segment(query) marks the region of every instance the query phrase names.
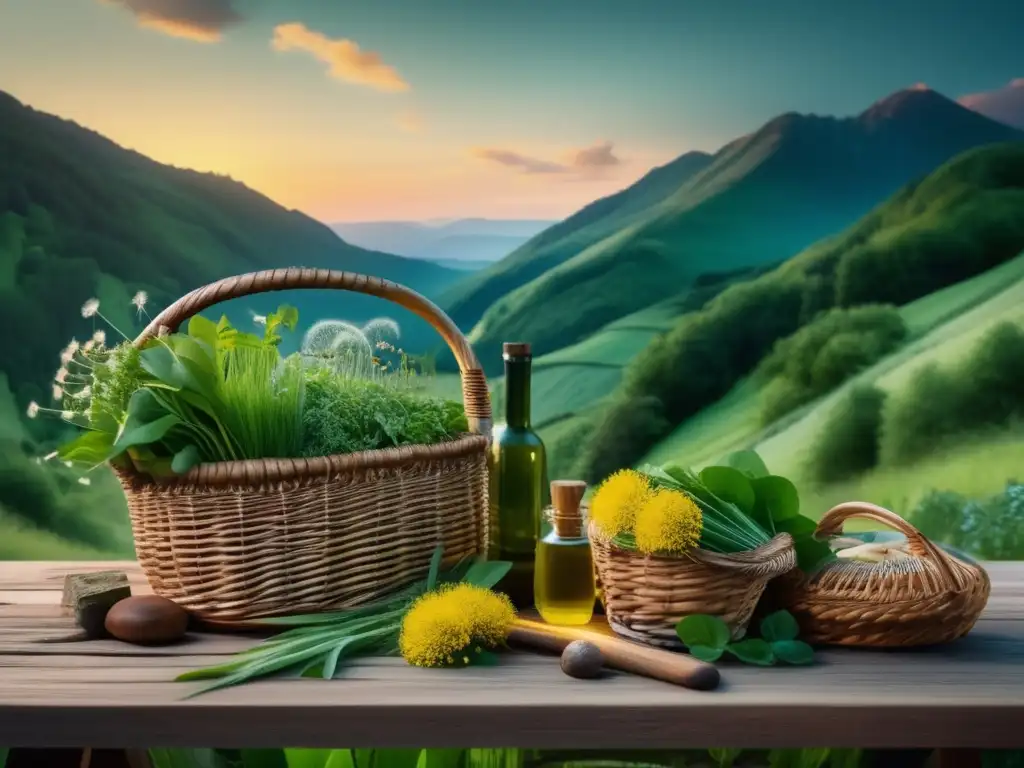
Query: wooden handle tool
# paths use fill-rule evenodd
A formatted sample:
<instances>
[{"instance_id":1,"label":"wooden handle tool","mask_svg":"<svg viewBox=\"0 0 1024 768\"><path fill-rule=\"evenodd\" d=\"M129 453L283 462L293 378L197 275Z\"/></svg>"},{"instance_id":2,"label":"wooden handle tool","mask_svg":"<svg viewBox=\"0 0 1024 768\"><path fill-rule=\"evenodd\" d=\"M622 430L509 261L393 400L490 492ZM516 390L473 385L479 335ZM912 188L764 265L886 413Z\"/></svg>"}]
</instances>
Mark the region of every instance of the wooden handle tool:
<instances>
[{"instance_id":1,"label":"wooden handle tool","mask_svg":"<svg viewBox=\"0 0 1024 768\"><path fill-rule=\"evenodd\" d=\"M518 617L509 636L511 642L560 653L571 642L578 640L590 642L599 648L608 667L697 690L712 690L720 683L720 671L714 666L685 654L645 646L587 627L564 627Z\"/></svg>"}]
</instances>

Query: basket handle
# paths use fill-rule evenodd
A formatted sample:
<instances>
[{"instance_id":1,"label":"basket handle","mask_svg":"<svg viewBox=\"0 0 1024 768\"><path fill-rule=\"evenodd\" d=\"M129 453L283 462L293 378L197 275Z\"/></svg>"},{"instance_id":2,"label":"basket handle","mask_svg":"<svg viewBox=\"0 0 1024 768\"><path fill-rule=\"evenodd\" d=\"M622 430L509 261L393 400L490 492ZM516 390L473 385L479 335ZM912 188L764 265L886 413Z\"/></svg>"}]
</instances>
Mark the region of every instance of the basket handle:
<instances>
[{"instance_id":1,"label":"basket handle","mask_svg":"<svg viewBox=\"0 0 1024 768\"><path fill-rule=\"evenodd\" d=\"M185 321L204 310L221 302L249 295L292 289L338 289L371 295L388 300L411 311L431 324L449 346L460 368L465 411L471 432L489 435L492 421L490 397L485 376L471 345L451 319L435 304L409 288L387 280L344 271L303 268L288 268L261 271L226 278L191 291L158 314L134 341L137 347L162 332L173 332Z\"/></svg>"},{"instance_id":2,"label":"basket handle","mask_svg":"<svg viewBox=\"0 0 1024 768\"><path fill-rule=\"evenodd\" d=\"M954 573L949 556L926 537L915 527L898 515L888 509L866 502L852 501L839 504L824 514L817 526L814 535L816 539L824 539L841 533L843 524L847 519L856 518L875 520L906 535L910 552L916 556L931 559L951 586L961 581Z\"/></svg>"}]
</instances>

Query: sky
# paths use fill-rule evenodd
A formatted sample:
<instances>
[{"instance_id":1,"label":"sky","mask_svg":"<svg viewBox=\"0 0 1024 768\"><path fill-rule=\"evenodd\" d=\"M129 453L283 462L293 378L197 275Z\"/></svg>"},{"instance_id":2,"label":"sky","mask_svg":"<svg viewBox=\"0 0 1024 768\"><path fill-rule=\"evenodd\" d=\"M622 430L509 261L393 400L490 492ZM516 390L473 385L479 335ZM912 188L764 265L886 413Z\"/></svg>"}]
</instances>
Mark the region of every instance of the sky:
<instances>
[{"instance_id":1,"label":"sky","mask_svg":"<svg viewBox=\"0 0 1024 768\"><path fill-rule=\"evenodd\" d=\"M1024 2L1011 0L536 0L0 0L0 88L33 107L74 120L163 163L230 175L276 200L327 222L475 217L557 219L632 182L652 167L691 150L713 151L785 111L851 116L895 90L921 82L968 105L1024 117Z\"/></svg>"}]
</instances>

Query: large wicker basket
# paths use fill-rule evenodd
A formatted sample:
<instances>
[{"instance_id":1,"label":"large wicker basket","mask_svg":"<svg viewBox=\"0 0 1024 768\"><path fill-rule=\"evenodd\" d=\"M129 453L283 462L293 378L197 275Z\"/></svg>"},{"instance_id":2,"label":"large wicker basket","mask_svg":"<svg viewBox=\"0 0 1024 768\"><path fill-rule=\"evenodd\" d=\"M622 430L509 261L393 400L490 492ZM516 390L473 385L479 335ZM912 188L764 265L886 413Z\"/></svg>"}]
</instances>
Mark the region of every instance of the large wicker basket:
<instances>
[{"instance_id":1,"label":"large wicker basket","mask_svg":"<svg viewBox=\"0 0 1024 768\"><path fill-rule=\"evenodd\" d=\"M450 346L461 369L465 409L472 434L444 444L410 446L317 458L269 459L203 464L172 480L160 480L125 470L118 472L127 499L138 560L155 593L175 601L204 621L231 623L271 616L336 610L361 605L425 576L433 551L442 543L447 563L487 551L487 448L492 415L486 379L468 342L442 310L415 292L388 281L345 272L295 268L260 272L225 279L190 292L157 316L135 342L140 345L157 334L173 331L188 318L219 302L256 293L302 288L341 289L387 298L428 320Z\"/></svg>"},{"instance_id":2,"label":"large wicker basket","mask_svg":"<svg viewBox=\"0 0 1024 768\"><path fill-rule=\"evenodd\" d=\"M734 640L744 637L751 616L769 580L794 568L796 563L792 537L782 533L755 550L729 555L697 550L687 556L671 557L646 556L620 548L600 537L591 524L590 535L599 589L609 625L617 634L655 646L676 649L684 647L675 632L676 624L687 615L706 614L721 617L729 627Z\"/></svg>"},{"instance_id":3,"label":"large wicker basket","mask_svg":"<svg viewBox=\"0 0 1024 768\"><path fill-rule=\"evenodd\" d=\"M770 607L787 608L799 622L804 640L817 644L872 647L905 647L945 643L968 633L984 610L990 591L990 578L981 566L956 557L933 543L902 518L887 509L863 502L850 502L838 505L824 515L814 535L823 539L841 533L843 523L849 518L863 518L882 523L904 534L910 557L873 563L844 560L831 561L809 577L794 570L769 585L765 601Z\"/></svg>"}]
</instances>

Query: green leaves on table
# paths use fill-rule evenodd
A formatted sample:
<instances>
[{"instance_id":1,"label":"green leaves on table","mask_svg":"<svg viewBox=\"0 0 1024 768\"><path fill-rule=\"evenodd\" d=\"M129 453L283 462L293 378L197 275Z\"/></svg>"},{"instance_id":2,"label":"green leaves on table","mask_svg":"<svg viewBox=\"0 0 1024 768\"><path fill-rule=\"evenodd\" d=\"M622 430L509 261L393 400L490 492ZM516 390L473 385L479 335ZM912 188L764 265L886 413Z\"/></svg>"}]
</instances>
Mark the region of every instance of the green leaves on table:
<instances>
[{"instance_id":1,"label":"green leaves on table","mask_svg":"<svg viewBox=\"0 0 1024 768\"><path fill-rule=\"evenodd\" d=\"M676 633L693 657L709 662L717 661L726 653L744 663L759 666L771 666L779 661L791 665L810 665L814 659L813 648L797 639L799 630L796 620L786 611L777 611L764 618L760 624L761 638L745 638L736 642L731 642L729 628L720 617L703 614L696 614L685 617L677 624Z\"/></svg>"}]
</instances>

